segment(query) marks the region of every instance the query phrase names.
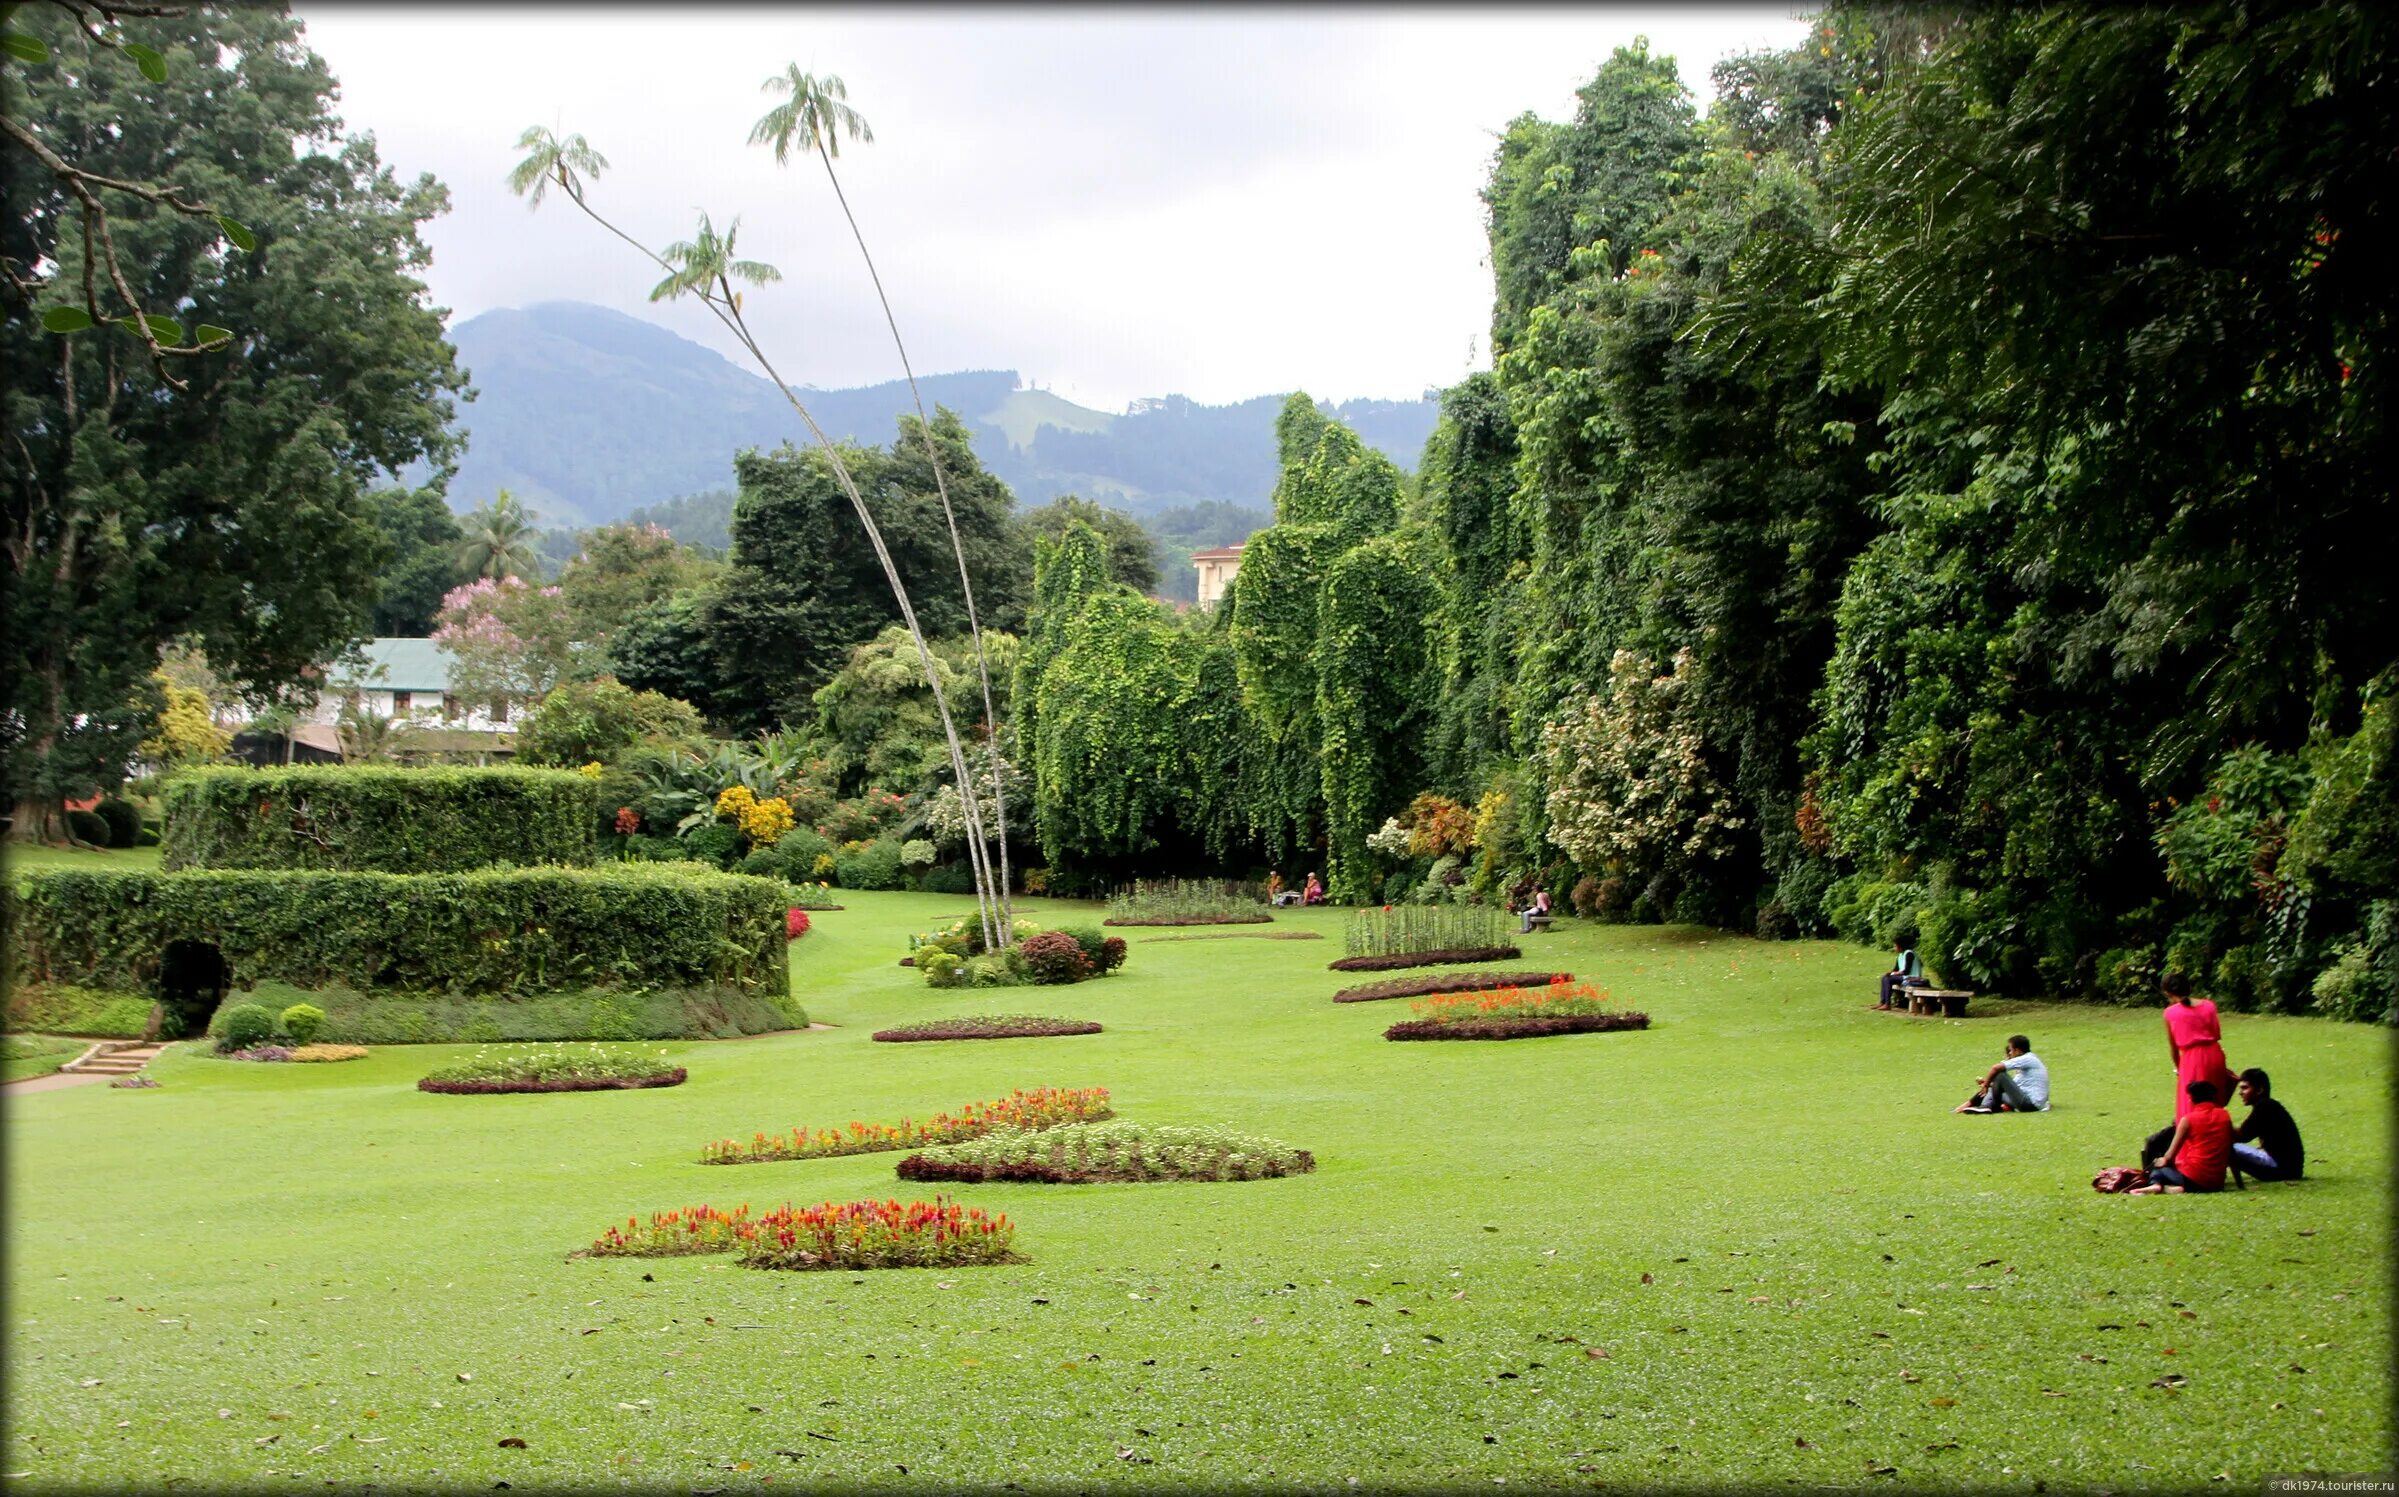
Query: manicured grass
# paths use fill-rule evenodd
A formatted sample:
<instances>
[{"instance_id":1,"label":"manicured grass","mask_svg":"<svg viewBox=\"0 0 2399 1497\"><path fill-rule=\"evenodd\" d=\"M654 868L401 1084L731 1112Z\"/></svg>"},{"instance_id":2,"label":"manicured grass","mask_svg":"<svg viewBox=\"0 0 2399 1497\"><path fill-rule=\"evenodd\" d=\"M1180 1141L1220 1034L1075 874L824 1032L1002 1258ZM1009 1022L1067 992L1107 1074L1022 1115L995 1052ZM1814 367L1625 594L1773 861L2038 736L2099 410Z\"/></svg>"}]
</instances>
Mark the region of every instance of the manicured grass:
<instances>
[{"instance_id":1,"label":"manicured grass","mask_svg":"<svg viewBox=\"0 0 2399 1497\"><path fill-rule=\"evenodd\" d=\"M39 1034L10 1034L5 1037L5 1046L0 1048L0 1082L11 1082L50 1074L82 1052L91 1043L85 1039Z\"/></svg>"},{"instance_id":2,"label":"manicured grass","mask_svg":"<svg viewBox=\"0 0 2399 1497\"><path fill-rule=\"evenodd\" d=\"M1075 1040L876 1046L871 1030L935 1014L1022 1010L1024 989L930 991L895 955L956 898L859 894L792 948L798 998L835 1030L666 1047L692 1078L667 1091L459 1098L417 1094L414 1079L458 1049L386 1049L344 1066L236 1066L163 1055L156 1093L74 1088L8 1102L8 1470L30 1491L124 1486L457 1488L879 1486L1386 1488L1808 1486L1996 1489L2252 1490L2268 1472L2383 1470L2391 1450L2390 1035L2306 1019L2227 1018L2232 1064L2266 1066L2307 1134L2310 1180L2221 1197L2112 1199L2087 1186L2171 1114L2157 1013L1979 999L1969 1021L1870 1013L1878 952L1566 921L1525 950L1653 1015L1645 1034L1451 1045L1386 1044L1387 1008L1327 1001L1345 983L1310 943L1133 941L1125 971L1072 989L1072 1009L1107 1030ZM1151 1123L1231 1126L1309 1147L1314 1173L1221 1187L961 1185L954 1198L1015 1221L1020 1266L786 1275L740 1272L726 1257L567 1261L601 1226L672 1207L931 1196L894 1179L890 1154L714 1170L695 1162L694 1141L845 1118L892 1118L1031 1085L1106 1086L1119 1116ZM1948 1111L2019 1029L2051 1067L2057 1110L2038 1117L1957 1118ZM1280 918L1337 934L1346 913L1313 909Z\"/></svg>"},{"instance_id":3,"label":"manicured grass","mask_svg":"<svg viewBox=\"0 0 2399 1497\"><path fill-rule=\"evenodd\" d=\"M161 866L161 849L157 846L129 849L90 849L6 843L0 845L0 863L11 876L28 871L62 869L86 871L158 871Z\"/></svg>"}]
</instances>

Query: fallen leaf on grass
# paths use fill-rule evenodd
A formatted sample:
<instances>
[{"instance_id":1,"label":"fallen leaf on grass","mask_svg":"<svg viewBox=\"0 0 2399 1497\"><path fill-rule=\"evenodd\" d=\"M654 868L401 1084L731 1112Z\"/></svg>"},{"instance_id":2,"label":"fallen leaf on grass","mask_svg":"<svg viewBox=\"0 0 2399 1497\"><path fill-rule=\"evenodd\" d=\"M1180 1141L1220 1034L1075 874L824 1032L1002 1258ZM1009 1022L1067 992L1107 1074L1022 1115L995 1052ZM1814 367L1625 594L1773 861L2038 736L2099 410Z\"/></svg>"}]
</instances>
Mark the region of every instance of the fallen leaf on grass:
<instances>
[{"instance_id":1,"label":"fallen leaf on grass","mask_svg":"<svg viewBox=\"0 0 2399 1497\"><path fill-rule=\"evenodd\" d=\"M2179 1374L2168 1374L2160 1378L2152 1381L2149 1386L2154 1388L2175 1389L2186 1386L2189 1380L2186 1376Z\"/></svg>"},{"instance_id":2,"label":"fallen leaf on grass","mask_svg":"<svg viewBox=\"0 0 2399 1497\"><path fill-rule=\"evenodd\" d=\"M514 1449L528 1449L526 1440L519 1437L504 1437L497 1442L499 1448Z\"/></svg>"},{"instance_id":3,"label":"fallen leaf on grass","mask_svg":"<svg viewBox=\"0 0 2399 1497\"><path fill-rule=\"evenodd\" d=\"M1588 1359L1599 1360L1606 1360L1611 1359L1608 1351L1602 1348L1590 1347L1585 1349L1584 1354Z\"/></svg>"},{"instance_id":4,"label":"fallen leaf on grass","mask_svg":"<svg viewBox=\"0 0 2399 1497\"><path fill-rule=\"evenodd\" d=\"M1924 1448L1928 1453L1961 1448L1958 1441L1946 1441L1927 1444Z\"/></svg>"},{"instance_id":5,"label":"fallen leaf on grass","mask_svg":"<svg viewBox=\"0 0 2399 1497\"><path fill-rule=\"evenodd\" d=\"M1912 1383L1920 1382L1920 1377L1908 1369L1904 1368L1899 1371L1899 1377L1903 1382Z\"/></svg>"},{"instance_id":6,"label":"fallen leaf on grass","mask_svg":"<svg viewBox=\"0 0 2399 1497\"><path fill-rule=\"evenodd\" d=\"M1794 1442L1795 1448L1803 1450L1817 1448L1803 1436L1801 1437L1796 1437Z\"/></svg>"}]
</instances>

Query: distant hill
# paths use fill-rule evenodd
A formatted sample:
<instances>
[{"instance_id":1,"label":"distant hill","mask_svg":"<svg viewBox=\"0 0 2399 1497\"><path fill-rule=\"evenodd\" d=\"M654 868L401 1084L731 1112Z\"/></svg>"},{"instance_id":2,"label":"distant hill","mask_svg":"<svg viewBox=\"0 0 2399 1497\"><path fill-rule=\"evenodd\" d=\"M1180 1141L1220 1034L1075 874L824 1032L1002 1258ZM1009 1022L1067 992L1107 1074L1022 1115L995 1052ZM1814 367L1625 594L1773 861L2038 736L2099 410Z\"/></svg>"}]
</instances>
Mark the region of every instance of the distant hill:
<instances>
[{"instance_id":1,"label":"distant hill","mask_svg":"<svg viewBox=\"0 0 2399 1497\"><path fill-rule=\"evenodd\" d=\"M448 495L461 511L508 487L553 527L587 526L624 518L639 509L681 534L687 520L697 542L720 545L728 506L714 497L684 506L670 502L731 488L733 455L742 448L808 440L804 428L767 380L664 328L596 305L558 302L485 313L458 325L451 334L479 395L459 412L468 445ZM974 429L977 454L1029 508L1071 491L1141 516L1212 501L1263 511L1276 478L1272 426L1281 395L1262 396L1230 406L1204 406L1177 396L1141 401L1121 416L1079 407L1004 370L920 376L924 399L957 411ZM853 389L801 391L829 435L877 444L892 440L900 413L913 410L904 381ZM1438 414L1427 401L1353 401L1324 407L1411 471Z\"/></svg>"}]
</instances>

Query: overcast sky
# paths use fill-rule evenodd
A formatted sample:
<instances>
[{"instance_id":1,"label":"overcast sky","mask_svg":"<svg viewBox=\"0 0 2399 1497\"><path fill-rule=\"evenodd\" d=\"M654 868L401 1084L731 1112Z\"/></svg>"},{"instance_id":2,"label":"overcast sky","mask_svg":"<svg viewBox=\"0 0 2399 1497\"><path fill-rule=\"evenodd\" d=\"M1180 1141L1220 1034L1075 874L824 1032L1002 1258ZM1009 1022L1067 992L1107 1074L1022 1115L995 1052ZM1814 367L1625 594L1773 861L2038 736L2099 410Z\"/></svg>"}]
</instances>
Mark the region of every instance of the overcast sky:
<instances>
[{"instance_id":1,"label":"overcast sky","mask_svg":"<svg viewBox=\"0 0 2399 1497\"><path fill-rule=\"evenodd\" d=\"M1320 398L1411 397L1485 366L1491 285L1479 198L1499 131L1523 110L1560 120L1610 49L1641 35L1673 57L1704 108L1711 64L1730 52L1794 44L1806 28L1800 7L1546 7L1507 11L1163 9L410 8L300 3L308 40L335 72L348 128L376 134L384 161L405 176L430 171L451 189L453 210L430 225L432 293L455 317L553 299L587 300L651 319L730 354L732 345L696 305L645 302L655 271L555 197L536 215L505 191L518 133L535 122L585 134L611 162L593 202L653 245L688 235L699 209L740 221L739 252L778 265L786 280L749 296L749 319L789 379L831 389L898 377L896 360L821 165L774 166L770 151L745 145L749 127L773 102L758 85L787 61L844 78L876 141L847 147L837 163L921 373L1005 367L1078 403L1119 412L1132 397L1179 393L1213 404L1302 387Z\"/></svg>"}]
</instances>

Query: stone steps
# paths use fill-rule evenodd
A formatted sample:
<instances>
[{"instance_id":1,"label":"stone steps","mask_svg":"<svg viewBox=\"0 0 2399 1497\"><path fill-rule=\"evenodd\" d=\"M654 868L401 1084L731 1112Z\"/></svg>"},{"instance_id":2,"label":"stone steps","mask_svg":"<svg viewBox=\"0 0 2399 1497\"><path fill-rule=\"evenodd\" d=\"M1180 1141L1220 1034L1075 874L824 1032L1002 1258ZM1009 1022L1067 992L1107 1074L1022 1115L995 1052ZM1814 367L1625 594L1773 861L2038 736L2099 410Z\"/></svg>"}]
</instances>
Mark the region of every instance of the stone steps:
<instances>
[{"instance_id":1,"label":"stone steps","mask_svg":"<svg viewBox=\"0 0 2399 1497\"><path fill-rule=\"evenodd\" d=\"M65 1074L118 1076L138 1073L165 1048L162 1044L138 1042L102 1042L59 1069Z\"/></svg>"}]
</instances>

